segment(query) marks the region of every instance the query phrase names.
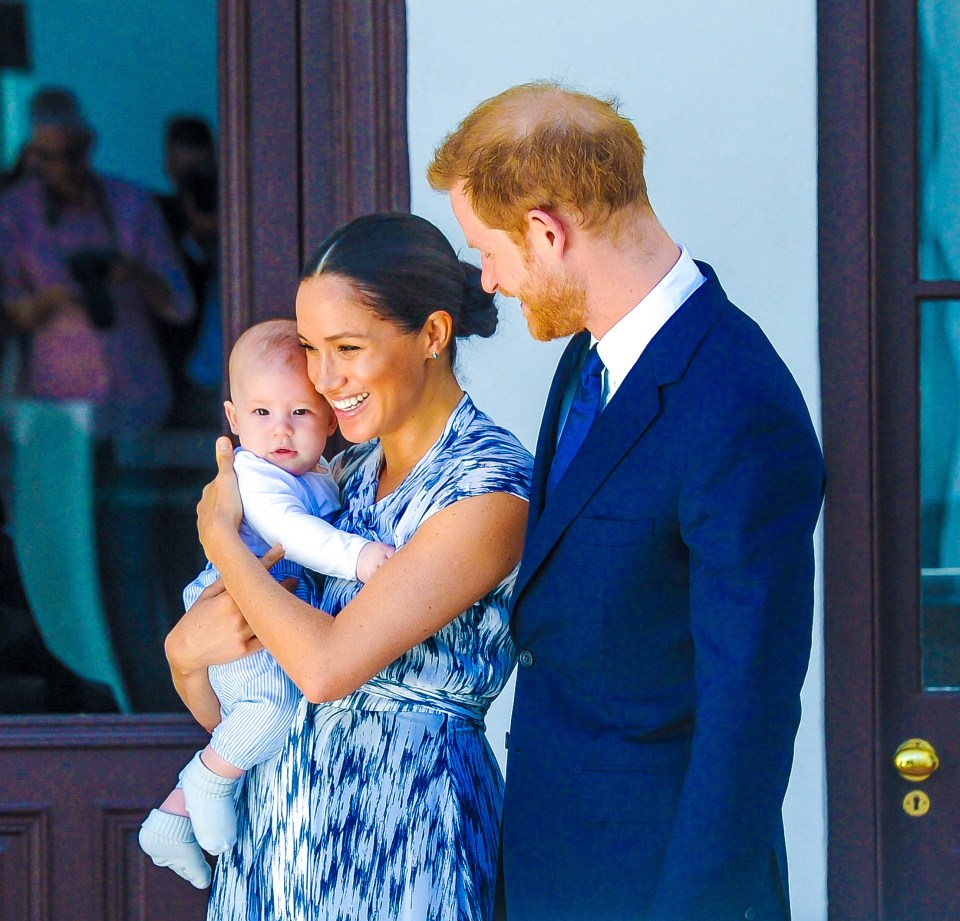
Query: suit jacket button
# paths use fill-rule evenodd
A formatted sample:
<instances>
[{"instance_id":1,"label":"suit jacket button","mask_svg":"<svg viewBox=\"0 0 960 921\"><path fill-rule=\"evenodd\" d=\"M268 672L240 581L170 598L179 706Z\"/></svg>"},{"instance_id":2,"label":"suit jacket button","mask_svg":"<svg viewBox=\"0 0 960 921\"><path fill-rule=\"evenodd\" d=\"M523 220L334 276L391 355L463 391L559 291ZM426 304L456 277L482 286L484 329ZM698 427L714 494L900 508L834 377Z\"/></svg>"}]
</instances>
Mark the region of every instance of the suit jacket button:
<instances>
[{"instance_id":1,"label":"suit jacket button","mask_svg":"<svg viewBox=\"0 0 960 921\"><path fill-rule=\"evenodd\" d=\"M534 663L534 658L532 654L529 650L523 650L519 656L519 662L521 666L528 667Z\"/></svg>"}]
</instances>

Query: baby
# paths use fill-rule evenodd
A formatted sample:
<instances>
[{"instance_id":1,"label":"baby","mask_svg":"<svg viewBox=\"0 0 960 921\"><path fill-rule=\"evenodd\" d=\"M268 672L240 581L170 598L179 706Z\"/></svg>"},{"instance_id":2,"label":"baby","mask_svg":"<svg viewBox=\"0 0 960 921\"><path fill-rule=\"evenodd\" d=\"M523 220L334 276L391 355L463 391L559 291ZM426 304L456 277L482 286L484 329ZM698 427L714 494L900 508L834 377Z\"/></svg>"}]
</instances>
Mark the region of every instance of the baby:
<instances>
[{"instance_id":1,"label":"baby","mask_svg":"<svg viewBox=\"0 0 960 921\"><path fill-rule=\"evenodd\" d=\"M254 325L240 336L231 353L228 369L231 399L224 404L227 419L240 444L235 453L235 466L245 514L240 532L247 546L260 557L274 544L282 544L286 556L270 572L279 580L292 575L298 578L297 596L314 603L314 583L303 567L335 577L365 581L395 552L392 547L340 531L325 520L340 508L339 491L320 455L337 424L331 407L315 390L306 373L306 358L292 320L273 320ZM221 705L222 721L213 731L210 744L182 769L179 786L144 820L139 837L141 847L158 866L167 866L199 888L208 887L212 874L200 847L214 855L228 850L236 840L235 788L246 770L276 754L284 744L301 694L266 649L208 671ZM187 609L219 575L210 563L183 592Z\"/></svg>"}]
</instances>

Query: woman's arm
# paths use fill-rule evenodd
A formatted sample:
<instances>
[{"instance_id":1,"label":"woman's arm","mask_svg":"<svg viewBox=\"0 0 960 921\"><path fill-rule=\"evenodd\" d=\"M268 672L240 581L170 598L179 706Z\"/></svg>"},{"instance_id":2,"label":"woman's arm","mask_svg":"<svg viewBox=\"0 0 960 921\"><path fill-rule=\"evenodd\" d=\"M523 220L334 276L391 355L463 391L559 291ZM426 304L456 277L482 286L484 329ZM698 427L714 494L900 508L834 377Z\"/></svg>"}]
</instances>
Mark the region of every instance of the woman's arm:
<instances>
[{"instance_id":1,"label":"woman's arm","mask_svg":"<svg viewBox=\"0 0 960 921\"><path fill-rule=\"evenodd\" d=\"M165 650L175 689L198 722L210 732L220 721L219 702L208 680L207 666L225 663L256 652L262 645L225 589L220 579L206 588L170 632L165 643ZM281 550L273 548L257 563L267 572L283 555Z\"/></svg>"},{"instance_id":2,"label":"woman's arm","mask_svg":"<svg viewBox=\"0 0 960 921\"><path fill-rule=\"evenodd\" d=\"M459 500L426 520L406 546L385 564L335 619L286 593L258 563L236 533L241 509L228 439L220 439L217 448L219 475L206 489L198 509L198 527L207 557L218 567L227 590L252 629L310 701L339 699L356 689L407 650L439 630L509 575L521 556L528 503L507 493L491 493Z\"/></svg>"},{"instance_id":3,"label":"woman's arm","mask_svg":"<svg viewBox=\"0 0 960 921\"><path fill-rule=\"evenodd\" d=\"M175 689L197 722L210 734L220 722L221 716L219 701L211 686L205 669L183 673L171 666L171 673Z\"/></svg>"},{"instance_id":4,"label":"woman's arm","mask_svg":"<svg viewBox=\"0 0 960 921\"><path fill-rule=\"evenodd\" d=\"M134 252L123 257L117 267L118 273L134 282L140 289L152 312L166 322L176 324L188 323L201 307L195 303L192 291L159 206L149 195L142 200L137 220Z\"/></svg>"}]
</instances>

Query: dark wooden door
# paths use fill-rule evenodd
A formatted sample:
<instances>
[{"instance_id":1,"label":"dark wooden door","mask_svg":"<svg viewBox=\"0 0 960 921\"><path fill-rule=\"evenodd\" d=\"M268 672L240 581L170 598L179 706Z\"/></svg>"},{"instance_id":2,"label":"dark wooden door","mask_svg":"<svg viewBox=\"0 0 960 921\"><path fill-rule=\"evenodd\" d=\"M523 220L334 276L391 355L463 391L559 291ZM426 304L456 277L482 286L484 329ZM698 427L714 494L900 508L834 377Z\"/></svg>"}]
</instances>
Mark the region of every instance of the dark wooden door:
<instances>
[{"instance_id":1,"label":"dark wooden door","mask_svg":"<svg viewBox=\"0 0 960 921\"><path fill-rule=\"evenodd\" d=\"M340 222L369 210L406 210L409 206L409 180L406 150L406 11L402 0L221 0L218 9L220 101L221 210L221 295L225 351L241 331L257 319L293 313L295 290L305 253ZM207 738L186 713L140 714L0 717L0 920L5 921L187 921L204 917L207 896L166 870L154 867L136 844L142 816L163 797L190 756Z\"/></svg>"},{"instance_id":2,"label":"dark wooden door","mask_svg":"<svg viewBox=\"0 0 960 921\"><path fill-rule=\"evenodd\" d=\"M144 815L158 802L192 752L204 744L204 734L183 717L175 716L103 716L21 717L0 719L0 917L5 921L157 921L203 919L207 896L168 871L154 867L138 846L137 837Z\"/></svg>"},{"instance_id":3,"label":"dark wooden door","mask_svg":"<svg viewBox=\"0 0 960 921\"><path fill-rule=\"evenodd\" d=\"M960 545L957 463L960 452L960 225L955 221L960 202L950 191L960 179L960 134L953 114L960 96L960 71L953 62L960 37L960 19L950 5L928 0L857 2L820 2L821 337L824 431L829 483L826 511L826 609L829 902L831 919L954 921L960 914ZM935 751L940 765L926 778L921 770L900 772L894 759L899 748L924 749L923 741ZM912 755L916 765L933 755Z\"/></svg>"}]
</instances>

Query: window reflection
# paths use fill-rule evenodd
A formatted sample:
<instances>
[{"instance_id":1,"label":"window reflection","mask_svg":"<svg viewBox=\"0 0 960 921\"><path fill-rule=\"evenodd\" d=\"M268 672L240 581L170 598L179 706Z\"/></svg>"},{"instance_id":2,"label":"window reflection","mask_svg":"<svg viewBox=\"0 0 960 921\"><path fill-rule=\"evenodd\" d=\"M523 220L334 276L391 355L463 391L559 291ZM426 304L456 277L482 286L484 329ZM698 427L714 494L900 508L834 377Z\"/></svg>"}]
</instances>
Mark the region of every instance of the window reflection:
<instances>
[{"instance_id":1,"label":"window reflection","mask_svg":"<svg viewBox=\"0 0 960 921\"><path fill-rule=\"evenodd\" d=\"M926 301L920 306L920 441L922 656L922 685L929 690L960 690L960 301Z\"/></svg>"},{"instance_id":2,"label":"window reflection","mask_svg":"<svg viewBox=\"0 0 960 921\"><path fill-rule=\"evenodd\" d=\"M919 219L919 276L926 280L960 279L960 158L956 155L960 147L960 5L953 0L918 0L919 82L918 86L920 198Z\"/></svg>"},{"instance_id":3,"label":"window reflection","mask_svg":"<svg viewBox=\"0 0 960 921\"><path fill-rule=\"evenodd\" d=\"M929 302L920 306L920 358L921 424L920 441L922 649L922 683L929 690L960 690L960 443L960 428L958 424L960 400L960 302ZM918 0L919 85L918 124L920 192L918 257L920 277L926 280L960 279L960 162L957 157L960 138L960 7L952 0Z\"/></svg>"},{"instance_id":4,"label":"window reflection","mask_svg":"<svg viewBox=\"0 0 960 921\"><path fill-rule=\"evenodd\" d=\"M216 89L216 2L87 0L83 5L34 0L23 4L29 71L0 68L2 183L0 210L0 533L0 713L180 710L163 660L162 639L182 610L180 591L204 563L194 526L194 506L210 473L213 437L220 431L220 322L215 135Z\"/></svg>"}]
</instances>

